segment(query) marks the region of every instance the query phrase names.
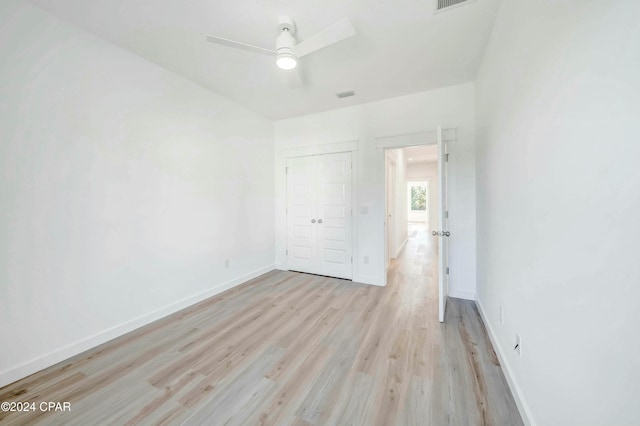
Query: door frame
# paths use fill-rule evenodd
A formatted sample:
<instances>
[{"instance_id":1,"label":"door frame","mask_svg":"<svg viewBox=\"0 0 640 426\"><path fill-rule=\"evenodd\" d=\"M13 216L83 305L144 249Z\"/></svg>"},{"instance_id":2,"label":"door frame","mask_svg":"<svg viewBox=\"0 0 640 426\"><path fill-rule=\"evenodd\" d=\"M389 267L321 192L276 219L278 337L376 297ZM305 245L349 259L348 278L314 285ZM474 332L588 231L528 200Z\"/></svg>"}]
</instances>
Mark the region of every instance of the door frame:
<instances>
[{"instance_id":1,"label":"door frame","mask_svg":"<svg viewBox=\"0 0 640 426\"><path fill-rule=\"evenodd\" d=\"M394 258L397 234L396 217L396 189L397 183L396 181L397 159L391 150L386 150L385 161L385 178L386 192L385 213L386 217L385 221L386 227L386 251L385 260L387 269L389 268L391 259ZM388 221L391 216L393 219L391 225ZM390 204L389 202L389 198L394 201Z\"/></svg>"},{"instance_id":2,"label":"door frame","mask_svg":"<svg viewBox=\"0 0 640 426\"><path fill-rule=\"evenodd\" d=\"M438 135L441 131L442 141L449 143L456 141L457 128L445 128L439 126L435 129L426 131L385 136L375 138L376 142L376 147L379 151L380 164L385 178L385 183L382 187L384 192L385 212L387 211L386 172L386 154L387 150L426 145L438 145ZM385 249L385 253L388 245L386 227L389 226L385 216L385 224L383 232L383 242ZM454 229L454 223L449 216L449 230ZM449 198L453 194L452 187L449 185L447 192ZM387 286L387 275L385 266L384 279L384 286ZM440 198L440 185L438 185L438 198ZM437 158L440 164L441 158ZM439 318L442 317L439 312Z\"/></svg>"},{"instance_id":3,"label":"door frame","mask_svg":"<svg viewBox=\"0 0 640 426\"><path fill-rule=\"evenodd\" d=\"M447 231L446 236L439 234L438 239L438 287L439 301L438 316L440 323L444 322L449 291L449 281L450 275L449 258L450 260L449 239L450 222L449 217L449 157L448 142L444 139L441 128L438 128L438 216L438 226L441 232Z\"/></svg>"}]
</instances>

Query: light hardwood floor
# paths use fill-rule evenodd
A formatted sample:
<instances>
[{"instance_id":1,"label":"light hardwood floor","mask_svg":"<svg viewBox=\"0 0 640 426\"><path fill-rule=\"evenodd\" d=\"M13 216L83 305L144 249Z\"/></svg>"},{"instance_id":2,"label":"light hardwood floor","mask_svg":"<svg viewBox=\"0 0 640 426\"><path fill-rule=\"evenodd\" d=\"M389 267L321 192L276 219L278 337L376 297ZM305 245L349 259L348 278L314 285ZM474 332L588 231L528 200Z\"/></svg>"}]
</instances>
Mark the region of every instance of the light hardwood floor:
<instances>
[{"instance_id":1,"label":"light hardwood floor","mask_svg":"<svg viewBox=\"0 0 640 426\"><path fill-rule=\"evenodd\" d=\"M424 227L410 226L410 239L401 257L391 264L388 287L374 287L343 280L290 272L274 271L217 296L1 389L0 401L70 401L71 412L0 413L1 424L94 425L101 424L284 425L521 425L521 420L474 302L450 299L444 326L437 321L437 285L433 244Z\"/></svg>"}]
</instances>

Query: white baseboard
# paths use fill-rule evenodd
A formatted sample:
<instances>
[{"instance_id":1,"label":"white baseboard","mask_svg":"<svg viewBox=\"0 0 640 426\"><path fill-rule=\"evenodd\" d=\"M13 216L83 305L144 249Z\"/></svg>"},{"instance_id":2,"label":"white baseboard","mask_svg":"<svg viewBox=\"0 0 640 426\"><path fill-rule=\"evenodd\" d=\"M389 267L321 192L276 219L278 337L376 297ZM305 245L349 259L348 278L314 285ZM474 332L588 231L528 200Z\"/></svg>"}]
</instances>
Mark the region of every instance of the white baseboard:
<instances>
[{"instance_id":1,"label":"white baseboard","mask_svg":"<svg viewBox=\"0 0 640 426\"><path fill-rule=\"evenodd\" d=\"M476 300L476 295L474 292L465 290L454 290L448 289L450 290L448 296L455 298L470 300Z\"/></svg>"},{"instance_id":2,"label":"white baseboard","mask_svg":"<svg viewBox=\"0 0 640 426\"><path fill-rule=\"evenodd\" d=\"M385 284L383 280L377 277L368 276L362 275L354 275L353 277L353 281L356 282L360 283L373 285L378 286L385 286Z\"/></svg>"},{"instance_id":3,"label":"white baseboard","mask_svg":"<svg viewBox=\"0 0 640 426\"><path fill-rule=\"evenodd\" d=\"M0 373L0 387L7 385L74 356L164 317L174 313L236 286L273 270L275 265L270 265L247 274L216 286L216 287L209 289L147 314L138 317L132 320L103 331L46 354L4 371Z\"/></svg>"},{"instance_id":4,"label":"white baseboard","mask_svg":"<svg viewBox=\"0 0 640 426\"><path fill-rule=\"evenodd\" d=\"M378 286L385 286L384 282L379 279L379 278L361 275L354 272L352 276L352 281L354 282L373 285ZM289 271L285 264L275 264L274 269L285 271Z\"/></svg>"},{"instance_id":5,"label":"white baseboard","mask_svg":"<svg viewBox=\"0 0 640 426\"><path fill-rule=\"evenodd\" d=\"M394 258L396 258L401 254L407 243L408 242L408 238L405 238L404 240L397 250L395 254Z\"/></svg>"},{"instance_id":6,"label":"white baseboard","mask_svg":"<svg viewBox=\"0 0 640 426\"><path fill-rule=\"evenodd\" d=\"M503 348L499 345L495 334L490 324L487 320L486 314L479 299L476 298L476 305L487 330L490 339L494 349L498 357L508 384L517 406L523 421L526 426L536 426L536 423L534 422L531 410L525 399L521 389L515 380L511 369L505 358Z\"/></svg>"}]
</instances>

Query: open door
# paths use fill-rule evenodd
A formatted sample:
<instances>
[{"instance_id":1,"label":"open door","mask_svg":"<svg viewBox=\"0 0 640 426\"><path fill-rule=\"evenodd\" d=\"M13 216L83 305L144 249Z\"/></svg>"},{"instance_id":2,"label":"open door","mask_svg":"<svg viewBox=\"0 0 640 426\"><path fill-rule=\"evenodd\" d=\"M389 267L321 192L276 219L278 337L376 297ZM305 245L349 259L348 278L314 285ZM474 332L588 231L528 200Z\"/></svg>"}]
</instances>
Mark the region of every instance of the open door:
<instances>
[{"instance_id":1,"label":"open door","mask_svg":"<svg viewBox=\"0 0 640 426\"><path fill-rule=\"evenodd\" d=\"M394 248L396 220L395 210L396 196L395 192L396 186L396 164L390 156L390 152L386 152L386 195L387 193L386 210L387 217L386 226L387 237L386 258L386 268L390 267L390 261L394 255Z\"/></svg>"},{"instance_id":2,"label":"open door","mask_svg":"<svg viewBox=\"0 0 640 426\"><path fill-rule=\"evenodd\" d=\"M448 155L447 144L443 139L442 128L438 127L437 132L438 154L439 199L439 231L433 231L431 235L438 236L438 258L439 306L439 321L444 322L448 291L449 277L449 269L448 244L450 235L448 222L449 222L447 187L448 189L447 181Z\"/></svg>"}]
</instances>

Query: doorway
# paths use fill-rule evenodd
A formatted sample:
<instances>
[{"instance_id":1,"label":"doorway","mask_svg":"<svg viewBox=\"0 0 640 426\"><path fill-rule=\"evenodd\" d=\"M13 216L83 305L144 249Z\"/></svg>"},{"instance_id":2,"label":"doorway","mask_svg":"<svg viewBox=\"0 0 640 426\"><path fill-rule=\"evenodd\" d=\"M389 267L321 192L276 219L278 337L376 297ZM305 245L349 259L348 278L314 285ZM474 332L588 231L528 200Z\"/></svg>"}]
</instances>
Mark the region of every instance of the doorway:
<instances>
[{"instance_id":1,"label":"doorway","mask_svg":"<svg viewBox=\"0 0 640 426\"><path fill-rule=\"evenodd\" d=\"M442 163L448 158L445 154L446 147L438 131L438 144L416 145L385 150L386 224L385 242L390 268L410 268L406 271L401 271L402 276L414 277L417 285L429 286L428 293L438 299L438 316L440 321L444 321L444 311L446 307L448 260L446 249L442 241L444 234L440 232L445 214L439 215L439 210L447 204L441 202L446 199L446 187L441 184L446 182L446 169ZM407 243L413 252L414 263L400 262L394 265L393 259L401 254L402 249ZM398 229L405 229L404 243L394 246L403 235L393 232ZM392 279L398 275L395 269L387 278ZM420 268L423 279L419 279L415 269ZM399 205L403 206L404 210L400 220ZM389 158L395 158L393 166ZM441 174L445 179L440 179ZM435 235L430 234L435 231Z\"/></svg>"},{"instance_id":2,"label":"doorway","mask_svg":"<svg viewBox=\"0 0 640 426\"><path fill-rule=\"evenodd\" d=\"M411 234L412 224L421 224L428 233L437 226L438 192L437 182L438 164L437 145L421 145L416 146L385 150L386 228L385 242L387 266L400 255Z\"/></svg>"}]
</instances>

